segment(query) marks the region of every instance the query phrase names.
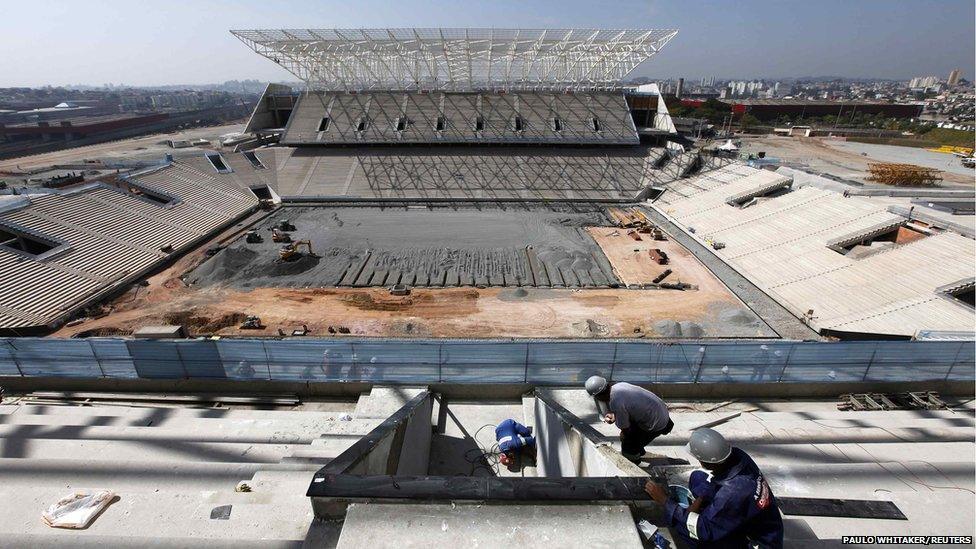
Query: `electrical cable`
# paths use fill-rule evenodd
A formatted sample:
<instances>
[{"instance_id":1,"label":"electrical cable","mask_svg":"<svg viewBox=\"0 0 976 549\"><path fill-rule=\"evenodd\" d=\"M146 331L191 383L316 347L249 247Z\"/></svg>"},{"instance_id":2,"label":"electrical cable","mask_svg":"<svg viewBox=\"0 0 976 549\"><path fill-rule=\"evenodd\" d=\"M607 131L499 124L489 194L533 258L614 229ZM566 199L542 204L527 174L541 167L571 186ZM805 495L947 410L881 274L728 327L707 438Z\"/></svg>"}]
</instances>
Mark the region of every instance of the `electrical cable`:
<instances>
[{"instance_id":1,"label":"electrical cable","mask_svg":"<svg viewBox=\"0 0 976 549\"><path fill-rule=\"evenodd\" d=\"M471 466L469 476L474 476L474 472L479 469L483 469L487 470L489 474L498 475L500 462L499 447L496 441L486 449L482 447L478 441L478 436L482 430L488 427L495 428L495 424L485 424L478 428L473 435L472 438L478 447L467 450L464 454L464 458Z\"/></svg>"}]
</instances>

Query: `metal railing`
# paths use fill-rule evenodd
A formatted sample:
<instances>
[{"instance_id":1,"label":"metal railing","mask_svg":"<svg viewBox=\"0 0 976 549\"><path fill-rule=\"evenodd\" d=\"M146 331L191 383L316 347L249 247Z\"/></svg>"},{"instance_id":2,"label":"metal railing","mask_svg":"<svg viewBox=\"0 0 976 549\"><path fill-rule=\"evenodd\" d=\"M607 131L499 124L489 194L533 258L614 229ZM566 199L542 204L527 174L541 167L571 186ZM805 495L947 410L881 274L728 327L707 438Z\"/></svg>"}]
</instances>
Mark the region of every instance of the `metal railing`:
<instances>
[{"instance_id":1,"label":"metal railing","mask_svg":"<svg viewBox=\"0 0 976 549\"><path fill-rule=\"evenodd\" d=\"M356 381L391 383L528 383L536 385L562 385L580 382L597 373L615 381L642 383L732 383L975 380L973 341L900 341L822 342L771 341L679 343L645 341L525 340L267 339L183 340L1 338L0 343L0 376L32 376L137 379L217 379L331 382Z\"/></svg>"}]
</instances>

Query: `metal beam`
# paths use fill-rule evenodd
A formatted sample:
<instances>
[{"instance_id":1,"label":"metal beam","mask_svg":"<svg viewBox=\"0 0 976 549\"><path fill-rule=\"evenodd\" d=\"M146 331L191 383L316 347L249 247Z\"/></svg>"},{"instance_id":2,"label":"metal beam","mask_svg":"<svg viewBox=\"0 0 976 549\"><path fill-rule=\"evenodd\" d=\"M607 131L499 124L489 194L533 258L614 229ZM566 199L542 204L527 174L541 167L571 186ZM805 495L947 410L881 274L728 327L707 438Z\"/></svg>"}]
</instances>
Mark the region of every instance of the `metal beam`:
<instances>
[{"instance_id":1,"label":"metal beam","mask_svg":"<svg viewBox=\"0 0 976 549\"><path fill-rule=\"evenodd\" d=\"M616 89L625 75L655 54L676 34L677 30L531 29L445 29L328 29L236 30L230 31L252 50L278 64L306 83L308 88L327 91L380 89L387 90L575 90Z\"/></svg>"}]
</instances>

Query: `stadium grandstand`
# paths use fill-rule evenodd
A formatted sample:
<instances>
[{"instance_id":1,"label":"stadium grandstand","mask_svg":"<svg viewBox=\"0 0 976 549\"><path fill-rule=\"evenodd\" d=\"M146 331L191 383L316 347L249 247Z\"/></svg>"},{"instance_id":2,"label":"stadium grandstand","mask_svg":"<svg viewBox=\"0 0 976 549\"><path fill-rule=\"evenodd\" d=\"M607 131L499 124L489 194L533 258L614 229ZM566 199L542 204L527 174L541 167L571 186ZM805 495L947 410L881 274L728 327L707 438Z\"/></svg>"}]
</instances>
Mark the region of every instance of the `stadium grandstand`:
<instances>
[{"instance_id":1,"label":"stadium grandstand","mask_svg":"<svg viewBox=\"0 0 976 549\"><path fill-rule=\"evenodd\" d=\"M707 245L720 243L714 253L823 334L874 335L910 337L922 330L964 330L973 322L973 310L954 297L973 285L973 238L916 220L908 219L868 200L809 185L794 188L792 177L735 164L671 184L654 203L656 208Z\"/></svg>"},{"instance_id":2,"label":"stadium grandstand","mask_svg":"<svg viewBox=\"0 0 976 549\"><path fill-rule=\"evenodd\" d=\"M259 202L253 193L218 181L214 176L180 163L173 163L133 174L112 183L96 183L61 191L5 197L0 204L0 257L0 329L18 335L37 333L66 320L69 315L132 284L166 261L200 244L256 207Z\"/></svg>"},{"instance_id":3,"label":"stadium grandstand","mask_svg":"<svg viewBox=\"0 0 976 549\"><path fill-rule=\"evenodd\" d=\"M674 38L675 30L308 29L230 31L248 47L300 79L302 88L270 83L238 136L128 170L109 166L97 180L55 189L15 188L0 201L0 546L24 547L374 548L379 547L685 547L686 533L735 505L708 507L681 520L645 488L650 480L677 497L714 452L691 451L689 441L706 426L722 433L720 469L749 485L735 499L749 508L758 485L776 505L765 518L783 521L781 547L850 547L844 536L970 536L974 534L973 235L946 213L921 204L902 215L897 196L854 196L837 181L729 158L677 133L656 84L627 88L622 80ZM624 453L626 434L593 397L620 381L652 389L660 399L630 387L666 424L641 451ZM532 429L534 448L500 458L508 419ZM54 528L65 505L82 506L83 528ZM749 454L760 474L729 458Z\"/></svg>"},{"instance_id":4,"label":"stadium grandstand","mask_svg":"<svg viewBox=\"0 0 976 549\"><path fill-rule=\"evenodd\" d=\"M220 151L182 159L90 186L11 197L3 203L4 242L0 255L11 275L0 281L0 329L21 335L43 332L124 288L247 215L265 198L275 203L334 200L516 202L629 202L648 196L669 182L723 161L644 142L632 118L620 79L656 53L677 33L673 30L366 29L362 30L243 30L231 32L255 51L286 68L307 84L298 94L283 85L269 85L246 126L248 133L278 132L277 146L239 152ZM49 280L55 282L56 292L40 292Z\"/></svg>"}]
</instances>

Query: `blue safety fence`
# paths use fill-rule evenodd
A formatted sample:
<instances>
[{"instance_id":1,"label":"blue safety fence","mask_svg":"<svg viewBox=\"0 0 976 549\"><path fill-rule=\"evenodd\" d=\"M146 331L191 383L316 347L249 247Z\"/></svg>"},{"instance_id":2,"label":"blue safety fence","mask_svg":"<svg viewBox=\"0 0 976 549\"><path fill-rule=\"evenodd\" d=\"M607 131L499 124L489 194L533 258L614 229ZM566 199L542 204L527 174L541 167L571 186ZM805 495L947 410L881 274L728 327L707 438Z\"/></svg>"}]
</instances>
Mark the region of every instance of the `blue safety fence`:
<instances>
[{"instance_id":1,"label":"blue safety fence","mask_svg":"<svg viewBox=\"0 0 976 549\"><path fill-rule=\"evenodd\" d=\"M976 346L973 341L897 341L823 342L761 341L681 343L641 341L547 340L497 340L271 339L173 340L2 338L0 342L0 376L33 376L136 379L219 379L332 382L351 381L394 383L528 383L536 385L561 385L580 382L592 374L601 374L613 380L640 383L727 383L976 380Z\"/></svg>"}]
</instances>

